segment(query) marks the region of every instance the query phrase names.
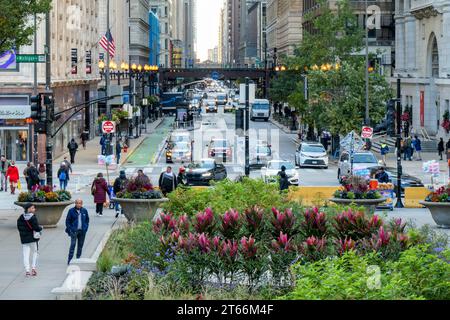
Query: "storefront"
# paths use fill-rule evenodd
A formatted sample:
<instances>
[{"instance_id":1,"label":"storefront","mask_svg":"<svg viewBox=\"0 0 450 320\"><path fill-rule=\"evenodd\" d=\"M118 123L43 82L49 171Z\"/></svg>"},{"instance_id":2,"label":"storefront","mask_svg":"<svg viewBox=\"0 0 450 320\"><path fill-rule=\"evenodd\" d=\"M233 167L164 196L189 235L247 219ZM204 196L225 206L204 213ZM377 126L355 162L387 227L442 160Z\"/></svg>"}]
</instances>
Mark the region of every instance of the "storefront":
<instances>
[{"instance_id":1,"label":"storefront","mask_svg":"<svg viewBox=\"0 0 450 320\"><path fill-rule=\"evenodd\" d=\"M28 162L31 158L31 150L30 127L26 120L26 119L30 117L29 95L0 95L0 151L1 155L5 155L8 160L13 160L17 162Z\"/></svg>"}]
</instances>

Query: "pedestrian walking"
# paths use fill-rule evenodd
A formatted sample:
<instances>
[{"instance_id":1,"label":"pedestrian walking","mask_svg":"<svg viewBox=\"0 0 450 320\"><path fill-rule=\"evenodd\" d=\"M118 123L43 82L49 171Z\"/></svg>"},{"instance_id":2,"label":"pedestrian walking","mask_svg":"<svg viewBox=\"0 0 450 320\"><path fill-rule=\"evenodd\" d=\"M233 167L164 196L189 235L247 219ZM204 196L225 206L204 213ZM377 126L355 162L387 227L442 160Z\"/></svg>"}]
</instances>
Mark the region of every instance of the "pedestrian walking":
<instances>
[{"instance_id":1,"label":"pedestrian walking","mask_svg":"<svg viewBox=\"0 0 450 320\"><path fill-rule=\"evenodd\" d=\"M17 229L18 229L22 246L23 260L26 276L37 276L37 271L36 271L38 256L38 243L40 238L40 234L43 228L39 225L37 217L34 214L36 210L35 206L30 203L26 203L24 206L24 213L20 215L17 221ZM30 256L31 250L33 250L32 261L30 271Z\"/></svg>"},{"instance_id":2,"label":"pedestrian walking","mask_svg":"<svg viewBox=\"0 0 450 320\"><path fill-rule=\"evenodd\" d=\"M165 172L162 172L159 178L159 186L164 196L165 196L169 193L175 190L177 186L177 180L174 173L172 171L172 167L168 166Z\"/></svg>"},{"instance_id":3,"label":"pedestrian walking","mask_svg":"<svg viewBox=\"0 0 450 320\"><path fill-rule=\"evenodd\" d=\"M450 137L448 141L446 144L446 148L447 154L450 149Z\"/></svg>"},{"instance_id":4,"label":"pedestrian walking","mask_svg":"<svg viewBox=\"0 0 450 320\"><path fill-rule=\"evenodd\" d=\"M438 145L438 153L440 157L440 160L443 160L444 144L443 138L441 137L439 142Z\"/></svg>"},{"instance_id":5,"label":"pedestrian walking","mask_svg":"<svg viewBox=\"0 0 450 320\"><path fill-rule=\"evenodd\" d=\"M29 179L29 170L31 166L31 162L27 162L27 165L24 170L23 173L24 176L26 181L28 191L32 191L31 190Z\"/></svg>"},{"instance_id":6,"label":"pedestrian walking","mask_svg":"<svg viewBox=\"0 0 450 320\"><path fill-rule=\"evenodd\" d=\"M124 170L121 170L119 176L114 182L113 187L113 191L115 195L116 195L126 189L126 186L129 180L127 179L126 174ZM119 214L122 212L123 215L122 209L117 201L115 203L116 218L118 218Z\"/></svg>"},{"instance_id":7,"label":"pedestrian walking","mask_svg":"<svg viewBox=\"0 0 450 320\"><path fill-rule=\"evenodd\" d=\"M116 141L116 145L115 147L117 163L119 166L120 162L120 161L122 149L121 139L117 139Z\"/></svg>"},{"instance_id":8,"label":"pedestrian walking","mask_svg":"<svg viewBox=\"0 0 450 320\"><path fill-rule=\"evenodd\" d=\"M280 177L279 182L280 191L286 190L289 188L289 184L288 177L286 173L286 168L283 164L283 166L281 166L281 171L279 171L277 175Z\"/></svg>"},{"instance_id":9,"label":"pedestrian walking","mask_svg":"<svg viewBox=\"0 0 450 320\"><path fill-rule=\"evenodd\" d=\"M1 183L1 187L0 191L4 191L7 192L7 186L8 186L6 173L8 168L9 168L10 164L9 162L4 155L1 156L0 165Z\"/></svg>"},{"instance_id":10,"label":"pedestrian walking","mask_svg":"<svg viewBox=\"0 0 450 320\"><path fill-rule=\"evenodd\" d=\"M75 201L75 207L71 208L68 212L65 223L66 227L65 231L71 239L71 240L68 258L68 265L69 265L74 255L76 245L77 247L76 259L80 259L81 256L86 234L89 227L89 215L87 210L83 206L83 202L80 198Z\"/></svg>"},{"instance_id":11,"label":"pedestrian walking","mask_svg":"<svg viewBox=\"0 0 450 320\"><path fill-rule=\"evenodd\" d=\"M106 155L106 139L105 135L102 135L100 140L101 150L101 155Z\"/></svg>"},{"instance_id":12,"label":"pedestrian walking","mask_svg":"<svg viewBox=\"0 0 450 320\"><path fill-rule=\"evenodd\" d=\"M82 144L84 150L86 150L86 141L88 141L89 137L89 132L86 130L82 132L80 136Z\"/></svg>"},{"instance_id":13,"label":"pedestrian walking","mask_svg":"<svg viewBox=\"0 0 450 320\"><path fill-rule=\"evenodd\" d=\"M65 164L61 164L61 165L57 173L58 178L60 182L60 189L62 190L66 190L68 184L69 178L69 171Z\"/></svg>"},{"instance_id":14,"label":"pedestrian walking","mask_svg":"<svg viewBox=\"0 0 450 320\"><path fill-rule=\"evenodd\" d=\"M187 184L187 181L186 170L184 166L182 166L179 168L179 172L177 178L177 186L183 186Z\"/></svg>"},{"instance_id":15,"label":"pedestrian walking","mask_svg":"<svg viewBox=\"0 0 450 320\"><path fill-rule=\"evenodd\" d=\"M40 183L39 176L39 172L32 162L30 165L30 167L28 170L28 187L27 185L28 190L32 191L33 192L37 189Z\"/></svg>"},{"instance_id":16,"label":"pedestrian walking","mask_svg":"<svg viewBox=\"0 0 450 320\"><path fill-rule=\"evenodd\" d=\"M105 203L107 203L106 193L110 199L111 197L106 180L103 177L103 173L98 173L91 186L91 193L94 197L94 202L96 205L96 215L101 217L102 215L103 217L103 207Z\"/></svg>"},{"instance_id":17,"label":"pedestrian walking","mask_svg":"<svg viewBox=\"0 0 450 320\"><path fill-rule=\"evenodd\" d=\"M64 158L62 162L63 166L64 164L65 166L70 172L71 173L73 173L72 167L70 162L67 160L67 156L64 156Z\"/></svg>"},{"instance_id":18,"label":"pedestrian walking","mask_svg":"<svg viewBox=\"0 0 450 320\"><path fill-rule=\"evenodd\" d=\"M389 152L389 147L384 140L381 145L380 151L382 156L382 160L385 167L386 165L386 156Z\"/></svg>"},{"instance_id":19,"label":"pedestrian walking","mask_svg":"<svg viewBox=\"0 0 450 320\"><path fill-rule=\"evenodd\" d=\"M15 194L15 189L17 188L19 180L19 171L17 167L15 165L15 161L13 160L8 168L6 172L6 176L7 180L9 177L11 194Z\"/></svg>"},{"instance_id":20,"label":"pedestrian walking","mask_svg":"<svg viewBox=\"0 0 450 320\"><path fill-rule=\"evenodd\" d=\"M38 170L39 172L39 181L41 186L45 186L46 182L46 167L44 163L40 163L39 166Z\"/></svg>"},{"instance_id":21,"label":"pedestrian walking","mask_svg":"<svg viewBox=\"0 0 450 320\"><path fill-rule=\"evenodd\" d=\"M422 160L421 155L421 149L422 151L421 145L421 141L416 134L414 141L413 140L414 146L414 148L417 153L417 159L418 161Z\"/></svg>"},{"instance_id":22,"label":"pedestrian walking","mask_svg":"<svg viewBox=\"0 0 450 320\"><path fill-rule=\"evenodd\" d=\"M78 149L78 144L76 143L74 138L73 137L69 143L68 143L67 147L69 150L70 155L71 159L70 161L72 165L73 164L75 163L75 156Z\"/></svg>"},{"instance_id":23,"label":"pedestrian walking","mask_svg":"<svg viewBox=\"0 0 450 320\"><path fill-rule=\"evenodd\" d=\"M138 170L138 175L135 180L136 184L142 187L147 185L151 185L151 183L150 178L146 175L144 173L142 169Z\"/></svg>"},{"instance_id":24,"label":"pedestrian walking","mask_svg":"<svg viewBox=\"0 0 450 320\"><path fill-rule=\"evenodd\" d=\"M404 141L404 148L405 150L403 160L407 160L412 161L412 141L411 136L407 136L407 137Z\"/></svg>"}]
</instances>

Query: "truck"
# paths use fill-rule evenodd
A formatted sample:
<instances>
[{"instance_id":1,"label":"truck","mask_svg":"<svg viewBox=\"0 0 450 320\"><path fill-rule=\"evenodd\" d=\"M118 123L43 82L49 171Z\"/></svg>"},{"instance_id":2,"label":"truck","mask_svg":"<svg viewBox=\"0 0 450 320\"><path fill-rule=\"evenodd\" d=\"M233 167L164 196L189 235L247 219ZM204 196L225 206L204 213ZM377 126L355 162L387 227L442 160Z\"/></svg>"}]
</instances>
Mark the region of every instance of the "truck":
<instances>
[{"instance_id":1,"label":"truck","mask_svg":"<svg viewBox=\"0 0 450 320\"><path fill-rule=\"evenodd\" d=\"M255 119L262 119L267 122L269 120L270 114L270 105L269 100L265 99L255 99L253 103L250 104L250 117L251 121L255 121Z\"/></svg>"}]
</instances>

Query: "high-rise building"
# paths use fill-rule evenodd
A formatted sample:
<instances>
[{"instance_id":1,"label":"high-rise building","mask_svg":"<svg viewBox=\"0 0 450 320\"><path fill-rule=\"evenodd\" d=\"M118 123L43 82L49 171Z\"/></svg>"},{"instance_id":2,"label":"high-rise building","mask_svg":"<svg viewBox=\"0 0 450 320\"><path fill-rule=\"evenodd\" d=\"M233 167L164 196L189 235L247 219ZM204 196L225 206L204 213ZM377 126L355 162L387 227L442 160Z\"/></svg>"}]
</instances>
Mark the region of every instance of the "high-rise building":
<instances>
[{"instance_id":1,"label":"high-rise building","mask_svg":"<svg viewBox=\"0 0 450 320\"><path fill-rule=\"evenodd\" d=\"M266 50L266 0L258 0L256 1L247 1L246 25L245 34L242 34L243 40L241 40L242 47L241 48L241 61L243 58L243 63L248 66L256 66L260 67L264 65L265 54Z\"/></svg>"},{"instance_id":2,"label":"high-rise building","mask_svg":"<svg viewBox=\"0 0 450 320\"><path fill-rule=\"evenodd\" d=\"M149 8L149 1L133 0L129 0L130 12L130 17L129 21L130 29L130 64L134 63L142 65L142 66L148 63L148 59L150 51L149 44L149 22L148 18Z\"/></svg>"},{"instance_id":3,"label":"high-rise building","mask_svg":"<svg viewBox=\"0 0 450 320\"><path fill-rule=\"evenodd\" d=\"M403 107L409 107L412 111L412 125L416 134L421 135L424 128L432 136L444 137L446 141L450 136L449 132L442 127L444 114L450 114L450 32L450 2L445 0L419 0L413 1L395 0L395 27L396 33L395 56L395 69L391 84L395 86L397 78L401 78L401 98Z\"/></svg>"},{"instance_id":4,"label":"high-rise building","mask_svg":"<svg viewBox=\"0 0 450 320\"><path fill-rule=\"evenodd\" d=\"M160 64L160 21L158 16L156 10L150 10L149 15L149 24L150 28L149 35L149 46L150 50L149 59L149 65L155 66L153 65L159 66Z\"/></svg>"},{"instance_id":5,"label":"high-rise building","mask_svg":"<svg viewBox=\"0 0 450 320\"><path fill-rule=\"evenodd\" d=\"M100 80L98 64L100 34L99 29L100 1L82 0L74 0L70 2L53 0L50 15L51 26L50 35L50 44L51 80L50 87L53 92L56 104L56 112L63 111L71 107L93 99L97 97L97 86ZM33 126L27 123L20 109L29 108L30 98L33 94L34 63L16 63L14 50L6 53L0 53L3 57L0 67L0 109L7 110L10 116L4 115L0 121L0 151L9 159L19 162L33 161L34 157L34 151L37 151L38 161L45 162L45 139L43 135L39 135L36 149L34 148L33 133ZM71 138L77 138L84 129L90 130L91 135L95 132L96 124L95 111L97 105L93 104L79 113L65 124L54 139L54 156L58 156L67 151L66 147ZM38 53L44 53L45 37L45 20L38 24L36 47ZM45 91L46 73L45 64L37 63L37 92ZM34 44L19 48L20 54L34 54ZM57 129L72 113L68 112L63 114L61 118L55 125Z\"/></svg>"},{"instance_id":6,"label":"high-rise building","mask_svg":"<svg viewBox=\"0 0 450 320\"><path fill-rule=\"evenodd\" d=\"M150 0L149 2L150 10L156 13L159 19L160 23L160 53L159 62L161 67L165 67L167 68L171 66L171 59L172 61L170 45L171 41L171 31L172 9L172 0Z\"/></svg>"}]
</instances>

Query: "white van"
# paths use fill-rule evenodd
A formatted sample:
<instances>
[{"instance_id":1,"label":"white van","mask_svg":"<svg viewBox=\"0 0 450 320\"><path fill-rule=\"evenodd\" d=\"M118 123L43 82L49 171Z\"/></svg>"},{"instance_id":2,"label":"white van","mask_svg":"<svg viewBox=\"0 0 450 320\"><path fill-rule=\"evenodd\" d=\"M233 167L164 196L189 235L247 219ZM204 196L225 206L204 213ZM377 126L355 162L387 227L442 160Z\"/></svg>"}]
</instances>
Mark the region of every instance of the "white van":
<instances>
[{"instance_id":1,"label":"white van","mask_svg":"<svg viewBox=\"0 0 450 320\"><path fill-rule=\"evenodd\" d=\"M256 119L263 119L267 122L269 120L270 114L270 105L269 100L265 99L255 99L254 103L251 104L250 117L253 122Z\"/></svg>"}]
</instances>

